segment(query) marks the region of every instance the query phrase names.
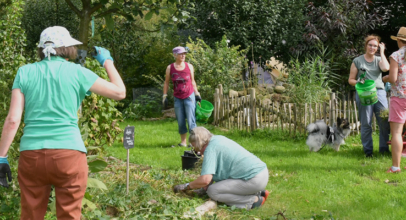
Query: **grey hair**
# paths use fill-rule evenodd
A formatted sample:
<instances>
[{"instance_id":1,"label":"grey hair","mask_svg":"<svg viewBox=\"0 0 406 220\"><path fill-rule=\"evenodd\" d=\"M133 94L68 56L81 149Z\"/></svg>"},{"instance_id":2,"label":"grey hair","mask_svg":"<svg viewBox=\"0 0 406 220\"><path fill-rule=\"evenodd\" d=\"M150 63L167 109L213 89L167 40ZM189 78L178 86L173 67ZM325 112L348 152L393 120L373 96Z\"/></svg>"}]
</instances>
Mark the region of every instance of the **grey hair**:
<instances>
[{"instance_id":1,"label":"grey hair","mask_svg":"<svg viewBox=\"0 0 406 220\"><path fill-rule=\"evenodd\" d=\"M200 150L207 144L208 144L211 139L213 135L210 131L203 127L194 127L190 133L189 139L189 143L194 143L195 147L199 150Z\"/></svg>"}]
</instances>

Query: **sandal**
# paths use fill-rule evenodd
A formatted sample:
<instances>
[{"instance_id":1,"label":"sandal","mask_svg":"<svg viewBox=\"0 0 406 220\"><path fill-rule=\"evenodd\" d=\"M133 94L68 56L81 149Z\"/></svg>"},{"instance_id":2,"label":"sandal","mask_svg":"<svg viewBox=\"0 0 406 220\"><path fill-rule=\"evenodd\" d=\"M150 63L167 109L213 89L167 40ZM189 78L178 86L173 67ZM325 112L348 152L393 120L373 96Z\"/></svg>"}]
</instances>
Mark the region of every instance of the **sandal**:
<instances>
[{"instance_id":1,"label":"sandal","mask_svg":"<svg viewBox=\"0 0 406 220\"><path fill-rule=\"evenodd\" d=\"M265 202L265 198L261 196L258 196L258 201L253 203L251 209L258 208L262 206Z\"/></svg>"},{"instance_id":2,"label":"sandal","mask_svg":"<svg viewBox=\"0 0 406 220\"><path fill-rule=\"evenodd\" d=\"M260 193L261 196L264 197L265 201L266 201L268 197L270 192L267 190L261 190Z\"/></svg>"},{"instance_id":3,"label":"sandal","mask_svg":"<svg viewBox=\"0 0 406 220\"><path fill-rule=\"evenodd\" d=\"M385 172L388 173L400 173L401 171L401 169L395 171L391 169L393 168L391 167Z\"/></svg>"}]
</instances>

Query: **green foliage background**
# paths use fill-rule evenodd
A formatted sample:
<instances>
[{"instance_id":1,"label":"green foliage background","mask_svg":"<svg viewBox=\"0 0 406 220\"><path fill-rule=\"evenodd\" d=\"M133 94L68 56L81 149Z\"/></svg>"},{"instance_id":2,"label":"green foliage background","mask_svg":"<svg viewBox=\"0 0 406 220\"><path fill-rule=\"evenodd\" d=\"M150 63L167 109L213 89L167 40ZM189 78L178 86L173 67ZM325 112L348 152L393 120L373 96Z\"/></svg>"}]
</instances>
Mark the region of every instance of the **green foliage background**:
<instances>
[{"instance_id":1,"label":"green foliage background","mask_svg":"<svg viewBox=\"0 0 406 220\"><path fill-rule=\"evenodd\" d=\"M82 133L85 136L84 141L86 147L90 150L101 150L100 147L107 146L111 146L115 141L119 140L123 130L118 126L122 118L122 113L115 108L120 104L115 100L103 97L94 93L84 99L82 103L82 111L78 122ZM108 80L108 76L106 70L101 66L97 60L93 59L86 59L86 67L94 72L104 79Z\"/></svg>"},{"instance_id":2,"label":"green foliage background","mask_svg":"<svg viewBox=\"0 0 406 220\"><path fill-rule=\"evenodd\" d=\"M139 30L137 22L131 22L117 16L115 19L116 26L114 31L110 30L102 24L97 25L98 34L90 41L89 45L92 46L102 45L110 50L115 61L116 66L122 76L127 89L127 95L128 99L132 99L132 88L145 87L151 86L154 84L153 80L144 77L148 75L153 77L164 76L166 68L170 63L175 62L171 52L173 48L179 45L179 40L176 36L176 29L167 29L163 32L144 32Z\"/></svg>"},{"instance_id":3,"label":"green foliage background","mask_svg":"<svg viewBox=\"0 0 406 220\"><path fill-rule=\"evenodd\" d=\"M186 29L190 28L201 35L203 40L211 46L214 46L215 42L220 41L223 35L227 35L231 45L241 45L242 50L254 46L254 51L255 61L258 62L260 56L265 60L273 56L287 63L291 57L290 48L296 46L301 40L304 29L304 22L306 18L304 14L304 10L307 2L306 0L248 0L244 1L236 0L221 1L215 0L194 0L195 7L191 8L190 13L197 18L190 20L190 27L183 27Z\"/></svg>"},{"instance_id":4,"label":"green foliage background","mask_svg":"<svg viewBox=\"0 0 406 220\"><path fill-rule=\"evenodd\" d=\"M26 45L27 51L35 51L37 45L39 41L41 32L47 27L56 26L64 26L70 33L72 37L77 38L79 29L78 30L79 20L75 13L69 8L65 0L43 0L39 1L35 0L25 0L25 4L23 8L22 27L25 30L27 39L27 43ZM74 5L80 5L82 1L78 0L71 0Z\"/></svg>"},{"instance_id":5,"label":"green foliage background","mask_svg":"<svg viewBox=\"0 0 406 220\"><path fill-rule=\"evenodd\" d=\"M28 61L24 54L24 47L26 44L26 38L24 30L21 27L21 20L23 13L22 8L24 1L20 0L15 2L4 9L5 14L0 15L0 46L1 50L0 55L0 123L0 129L2 130L9 108L11 97L11 90L18 68L23 65ZM9 155L13 157L18 155L19 140L22 134L22 127L20 127L15 139L15 140L10 148Z\"/></svg>"},{"instance_id":6,"label":"green foliage background","mask_svg":"<svg viewBox=\"0 0 406 220\"><path fill-rule=\"evenodd\" d=\"M195 72L195 80L202 98L211 102L213 102L213 94L218 84L222 84L224 91L228 91L230 89L242 89L242 71L246 60L245 55L248 50L240 50L240 46L229 46L227 36L223 36L221 41L215 43L213 49L202 40L197 38L196 42L189 38L189 42L186 44L190 51L186 57L187 62L189 62L194 66Z\"/></svg>"}]
</instances>

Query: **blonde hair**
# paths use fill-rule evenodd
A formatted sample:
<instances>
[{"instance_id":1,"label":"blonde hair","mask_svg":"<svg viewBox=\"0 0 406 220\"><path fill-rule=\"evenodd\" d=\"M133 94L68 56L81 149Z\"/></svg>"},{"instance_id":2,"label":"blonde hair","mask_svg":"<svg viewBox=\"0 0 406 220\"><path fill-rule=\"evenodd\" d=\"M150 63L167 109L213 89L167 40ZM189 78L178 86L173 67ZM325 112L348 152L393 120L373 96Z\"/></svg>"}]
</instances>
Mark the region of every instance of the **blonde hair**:
<instances>
[{"instance_id":1,"label":"blonde hair","mask_svg":"<svg viewBox=\"0 0 406 220\"><path fill-rule=\"evenodd\" d=\"M201 150L205 145L209 143L213 134L205 128L203 127L194 127L190 133L189 139L189 143L194 143L194 146L199 150Z\"/></svg>"},{"instance_id":2,"label":"blonde hair","mask_svg":"<svg viewBox=\"0 0 406 220\"><path fill-rule=\"evenodd\" d=\"M369 41L374 40L376 40L379 46L380 40L381 38L379 36L375 35L368 35L368 36L364 38L364 48L366 52L367 50L367 48Z\"/></svg>"}]
</instances>

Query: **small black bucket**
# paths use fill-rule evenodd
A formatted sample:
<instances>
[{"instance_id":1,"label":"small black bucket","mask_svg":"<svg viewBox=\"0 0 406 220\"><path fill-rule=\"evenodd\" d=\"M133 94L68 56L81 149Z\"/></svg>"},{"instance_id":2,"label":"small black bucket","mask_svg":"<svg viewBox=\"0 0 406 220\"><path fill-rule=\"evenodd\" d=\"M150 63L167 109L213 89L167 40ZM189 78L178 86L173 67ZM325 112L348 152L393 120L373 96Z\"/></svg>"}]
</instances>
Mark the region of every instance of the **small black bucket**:
<instances>
[{"instance_id":1,"label":"small black bucket","mask_svg":"<svg viewBox=\"0 0 406 220\"><path fill-rule=\"evenodd\" d=\"M197 157L193 152L189 151L184 151L184 155L182 157L182 170L186 170L193 169L195 164L200 158L201 157Z\"/></svg>"}]
</instances>

